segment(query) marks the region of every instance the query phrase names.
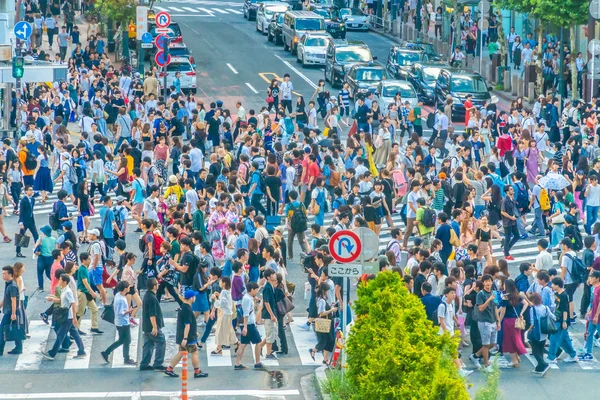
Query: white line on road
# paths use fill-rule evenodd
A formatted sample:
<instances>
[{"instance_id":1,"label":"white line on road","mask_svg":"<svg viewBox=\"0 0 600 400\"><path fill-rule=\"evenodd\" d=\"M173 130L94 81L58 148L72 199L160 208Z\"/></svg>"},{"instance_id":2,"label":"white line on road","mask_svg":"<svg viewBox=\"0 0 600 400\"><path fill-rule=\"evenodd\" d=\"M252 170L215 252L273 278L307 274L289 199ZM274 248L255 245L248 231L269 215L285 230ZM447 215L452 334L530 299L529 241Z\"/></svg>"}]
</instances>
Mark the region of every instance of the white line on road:
<instances>
[{"instance_id":1,"label":"white line on road","mask_svg":"<svg viewBox=\"0 0 600 400\"><path fill-rule=\"evenodd\" d=\"M244 13L243 12L229 8L227 9L226 10L232 13L240 15Z\"/></svg>"},{"instance_id":2,"label":"white line on road","mask_svg":"<svg viewBox=\"0 0 600 400\"><path fill-rule=\"evenodd\" d=\"M277 58L281 60L285 65L304 80L312 87L316 89L317 85L314 83L306 76L291 64L278 55L274 54Z\"/></svg>"},{"instance_id":3,"label":"white line on road","mask_svg":"<svg viewBox=\"0 0 600 400\"><path fill-rule=\"evenodd\" d=\"M185 10L179 9L180 8L170 6L170 9L177 12L182 12Z\"/></svg>"},{"instance_id":4,"label":"white line on road","mask_svg":"<svg viewBox=\"0 0 600 400\"><path fill-rule=\"evenodd\" d=\"M238 74L238 71L229 63L226 64L234 74Z\"/></svg>"},{"instance_id":5,"label":"white line on road","mask_svg":"<svg viewBox=\"0 0 600 400\"><path fill-rule=\"evenodd\" d=\"M75 392L59 393L55 392L51 393L22 393L0 394L0 399L4 400L23 399L55 399L58 397L65 399L92 398L92 399L109 398L121 398L126 397L130 398L157 397L178 397L181 393L177 391L123 391L121 392ZM282 390L228 390L194 390L188 391L188 396L217 396L221 397L228 396L245 396L262 397L260 398L275 396L295 396L300 395L299 390L292 389Z\"/></svg>"},{"instance_id":6,"label":"white line on road","mask_svg":"<svg viewBox=\"0 0 600 400\"><path fill-rule=\"evenodd\" d=\"M162 7L154 6L153 7L153 8L159 11L167 11L167 9Z\"/></svg>"},{"instance_id":7,"label":"white line on road","mask_svg":"<svg viewBox=\"0 0 600 400\"><path fill-rule=\"evenodd\" d=\"M186 10L194 13L198 13L199 11L199 10L189 7L181 7Z\"/></svg>"},{"instance_id":8,"label":"white line on road","mask_svg":"<svg viewBox=\"0 0 600 400\"><path fill-rule=\"evenodd\" d=\"M258 92L251 84L246 82L247 87L251 89L249 90L252 90L255 94L259 94L259 90Z\"/></svg>"},{"instance_id":9,"label":"white line on road","mask_svg":"<svg viewBox=\"0 0 600 400\"><path fill-rule=\"evenodd\" d=\"M198 7L199 10L203 11L208 14L213 15L214 15L214 12L211 10L206 8L202 8Z\"/></svg>"},{"instance_id":10,"label":"white line on road","mask_svg":"<svg viewBox=\"0 0 600 400\"><path fill-rule=\"evenodd\" d=\"M220 9L218 8L213 8L212 10L217 12L220 13L224 14L228 14L228 12Z\"/></svg>"}]
</instances>

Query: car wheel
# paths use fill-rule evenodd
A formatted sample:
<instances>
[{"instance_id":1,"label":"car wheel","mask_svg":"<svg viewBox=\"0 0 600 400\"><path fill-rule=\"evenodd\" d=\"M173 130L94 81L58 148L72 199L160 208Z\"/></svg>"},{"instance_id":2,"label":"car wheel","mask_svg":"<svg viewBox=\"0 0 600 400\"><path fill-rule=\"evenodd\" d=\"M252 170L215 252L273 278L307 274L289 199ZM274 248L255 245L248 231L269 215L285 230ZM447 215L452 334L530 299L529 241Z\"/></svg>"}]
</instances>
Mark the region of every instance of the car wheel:
<instances>
[{"instance_id":1,"label":"car wheel","mask_svg":"<svg viewBox=\"0 0 600 400\"><path fill-rule=\"evenodd\" d=\"M288 47L286 40L285 42L285 38L281 38L283 39L283 46L285 51L289 51L290 49L289 45Z\"/></svg>"},{"instance_id":2,"label":"car wheel","mask_svg":"<svg viewBox=\"0 0 600 400\"><path fill-rule=\"evenodd\" d=\"M296 60L298 63L302 62L301 57L299 52L297 50L296 55L297 55Z\"/></svg>"},{"instance_id":3,"label":"car wheel","mask_svg":"<svg viewBox=\"0 0 600 400\"><path fill-rule=\"evenodd\" d=\"M305 57L303 55L302 60L302 65L305 69L307 66L307 65L305 61Z\"/></svg>"},{"instance_id":4,"label":"car wheel","mask_svg":"<svg viewBox=\"0 0 600 400\"><path fill-rule=\"evenodd\" d=\"M269 42L273 42L274 41L273 39L273 35L272 37L271 33L269 29L267 33L267 38Z\"/></svg>"},{"instance_id":5,"label":"car wheel","mask_svg":"<svg viewBox=\"0 0 600 400\"><path fill-rule=\"evenodd\" d=\"M243 16L245 19L249 19L248 18L246 10L244 10Z\"/></svg>"},{"instance_id":6,"label":"car wheel","mask_svg":"<svg viewBox=\"0 0 600 400\"><path fill-rule=\"evenodd\" d=\"M261 28L262 32L263 35L267 35L268 33L268 27L266 30L264 24L261 24Z\"/></svg>"},{"instance_id":7,"label":"car wheel","mask_svg":"<svg viewBox=\"0 0 600 400\"><path fill-rule=\"evenodd\" d=\"M290 45L290 50L292 55L296 55L297 53L297 48L296 46Z\"/></svg>"}]
</instances>

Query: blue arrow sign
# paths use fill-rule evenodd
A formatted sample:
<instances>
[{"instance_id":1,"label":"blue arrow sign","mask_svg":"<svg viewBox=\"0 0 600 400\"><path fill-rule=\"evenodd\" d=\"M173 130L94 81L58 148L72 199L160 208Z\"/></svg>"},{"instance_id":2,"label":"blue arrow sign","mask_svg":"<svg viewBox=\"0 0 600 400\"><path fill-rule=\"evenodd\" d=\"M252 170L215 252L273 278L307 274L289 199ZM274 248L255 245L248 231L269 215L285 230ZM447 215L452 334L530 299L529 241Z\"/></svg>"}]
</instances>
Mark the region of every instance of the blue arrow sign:
<instances>
[{"instance_id":1,"label":"blue arrow sign","mask_svg":"<svg viewBox=\"0 0 600 400\"><path fill-rule=\"evenodd\" d=\"M152 34L148 32L146 32L142 35L141 39L142 43L151 43L152 41Z\"/></svg>"},{"instance_id":2,"label":"blue arrow sign","mask_svg":"<svg viewBox=\"0 0 600 400\"><path fill-rule=\"evenodd\" d=\"M350 238L344 237L339 240L338 245L338 254L343 254L342 252L342 248L343 248L349 253L347 254L353 255L352 251L354 250L354 246L351 241Z\"/></svg>"},{"instance_id":3,"label":"blue arrow sign","mask_svg":"<svg viewBox=\"0 0 600 400\"><path fill-rule=\"evenodd\" d=\"M21 21L16 24L15 25L13 30L16 38L22 40L28 40L32 33L32 28L31 24L25 21Z\"/></svg>"}]
</instances>

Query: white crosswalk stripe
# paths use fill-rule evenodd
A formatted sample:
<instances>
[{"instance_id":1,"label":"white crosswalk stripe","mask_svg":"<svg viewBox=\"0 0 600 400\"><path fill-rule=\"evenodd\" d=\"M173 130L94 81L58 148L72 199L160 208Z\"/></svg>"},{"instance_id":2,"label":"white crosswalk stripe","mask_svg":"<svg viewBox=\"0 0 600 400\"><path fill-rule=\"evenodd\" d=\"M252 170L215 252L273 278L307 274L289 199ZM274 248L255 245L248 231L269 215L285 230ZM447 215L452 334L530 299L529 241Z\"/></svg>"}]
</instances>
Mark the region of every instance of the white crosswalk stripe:
<instances>
[{"instance_id":1,"label":"white crosswalk stripe","mask_svg":"<svg viewBox=\"0 0 600 400\"><path fill-rule=\"evenodd\" d=\"M84 358L72 359L77 352L77 345L73 342L68 353L58 353L53 361L44 359L41 352L51 349L56 337L53 329L40 320L32 320L29 325L31 337L23 342L23 354L16 356L6 354L0 358L0 371L17 370L21 371L58 370L63 369L67 370L136 368L136 366L124 365L122 347L117 348L110 356L111 362L107 365L100 355L118 336L116 328L100 320L100 328L105 332L100 335L92 335L89 331L92 323L88 318L81 321L81 329L87 333L82 339L86 353ZM319 366L322 362L322 354L317 354L314 362L308 351L318 343L314 330L304 330L299 326L306 322L306 318L297 317L286 331L286 335L289 345L289 354L278 360L267 360L261 356L261 361L267 368L288 365ZM200 353L202 371L214 368L233 368L236 356L232 345L231 349L223 349L222 355L210 355L211 351L216 349L215 337L212 333ZM165 366L178 351L175 343L176 329L176 318L164 318L165 325L162 330L166 340ZM141 326L131 327L130 358L140 362L142 357L143 335ZM254 346L247 346L241 363L249 366L254 364ZM264 326L258 325L258 330L263 338L265 333ZM203 327L198 327L199 337L203 332ZM263 350L263 356L267 351Z\"/></svg>"},{"instance_id":2,"label":"white crosswalk stripe","mask_svg":"<svg viewBox=\"0 0 600 400\"><path fill-rule=\"evenodd\" d=\"M187 6L181 6L177 7L171 6L154 6L155 11L165 11L176 14L179 17L182 13L184 17L188 13L193 13L189 16L214 16L219 14L230 15L228 14L242 15L243 13L241 7L237 9L232 6L241 6L241 3L218 3L219 5L229 7L227 8L220 8L214 7L218 4L210 1L205 3L187 3ZM213 7L190 7L189 4L197 4L211 6Z\"/></svg>"},{"instance_id":3,"label":"white crosswalk stripe","mask_svg":"<svg viewBox=\"0 0 600 400\"><path fill-rule=\"evenodd\" d=\"M244 13L241 11L235 10L230 8L226 8L228 9L224 9L227 11L235 14L241 15Z\"/></svg>"}]
</instances>

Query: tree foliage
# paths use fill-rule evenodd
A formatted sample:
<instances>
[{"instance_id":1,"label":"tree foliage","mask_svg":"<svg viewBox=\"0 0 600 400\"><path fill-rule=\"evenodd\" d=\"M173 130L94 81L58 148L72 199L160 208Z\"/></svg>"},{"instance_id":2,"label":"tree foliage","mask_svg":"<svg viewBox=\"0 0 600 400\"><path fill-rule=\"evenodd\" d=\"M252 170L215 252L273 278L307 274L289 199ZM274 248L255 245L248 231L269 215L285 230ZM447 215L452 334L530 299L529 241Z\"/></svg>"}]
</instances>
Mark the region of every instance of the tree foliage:
<instances>
[{"instance_id":1,"label":"tree foliage","mask_svg":"<svg viewBox=\"0 0 600 400\"><path fill-rule=\"evenodd\" d=\"M96 0L95 4L95 8L99 10L100 14L108 18L126 25L130 21L135 20L136 8L137 5L135 0Z\"/></svg>"},{"instance_id":2,"label":"tree foliage","mask_svg":"<svg viewBox=\"0 0 600 400\"><path fill-rule=\"evenodd\" d=\"M561 27L567 27L574 25L585 24L588 18L588 12L589 0L495 0L494 5L501 9L507 9L528 14L545 22L551 23Z\"/></svg>"},{"instance_id":3,"label":"tree foliage","mask_svg":"<svg viewBox=\"0 0 600 400\"><path fill-rule=\"evenodd\" d=\"M469 399L464 383L452 361L456 357L458 340L447 335L439 336L432 324L426 317L423 307L419 299L408 292L397 273L385 272L380 274L366 285L361 285L358 290L358 299L355 304L357 318L348 340L348 376L356 388L355 399L382 399L465 400Z\"/></svg>"}]
</instances>

